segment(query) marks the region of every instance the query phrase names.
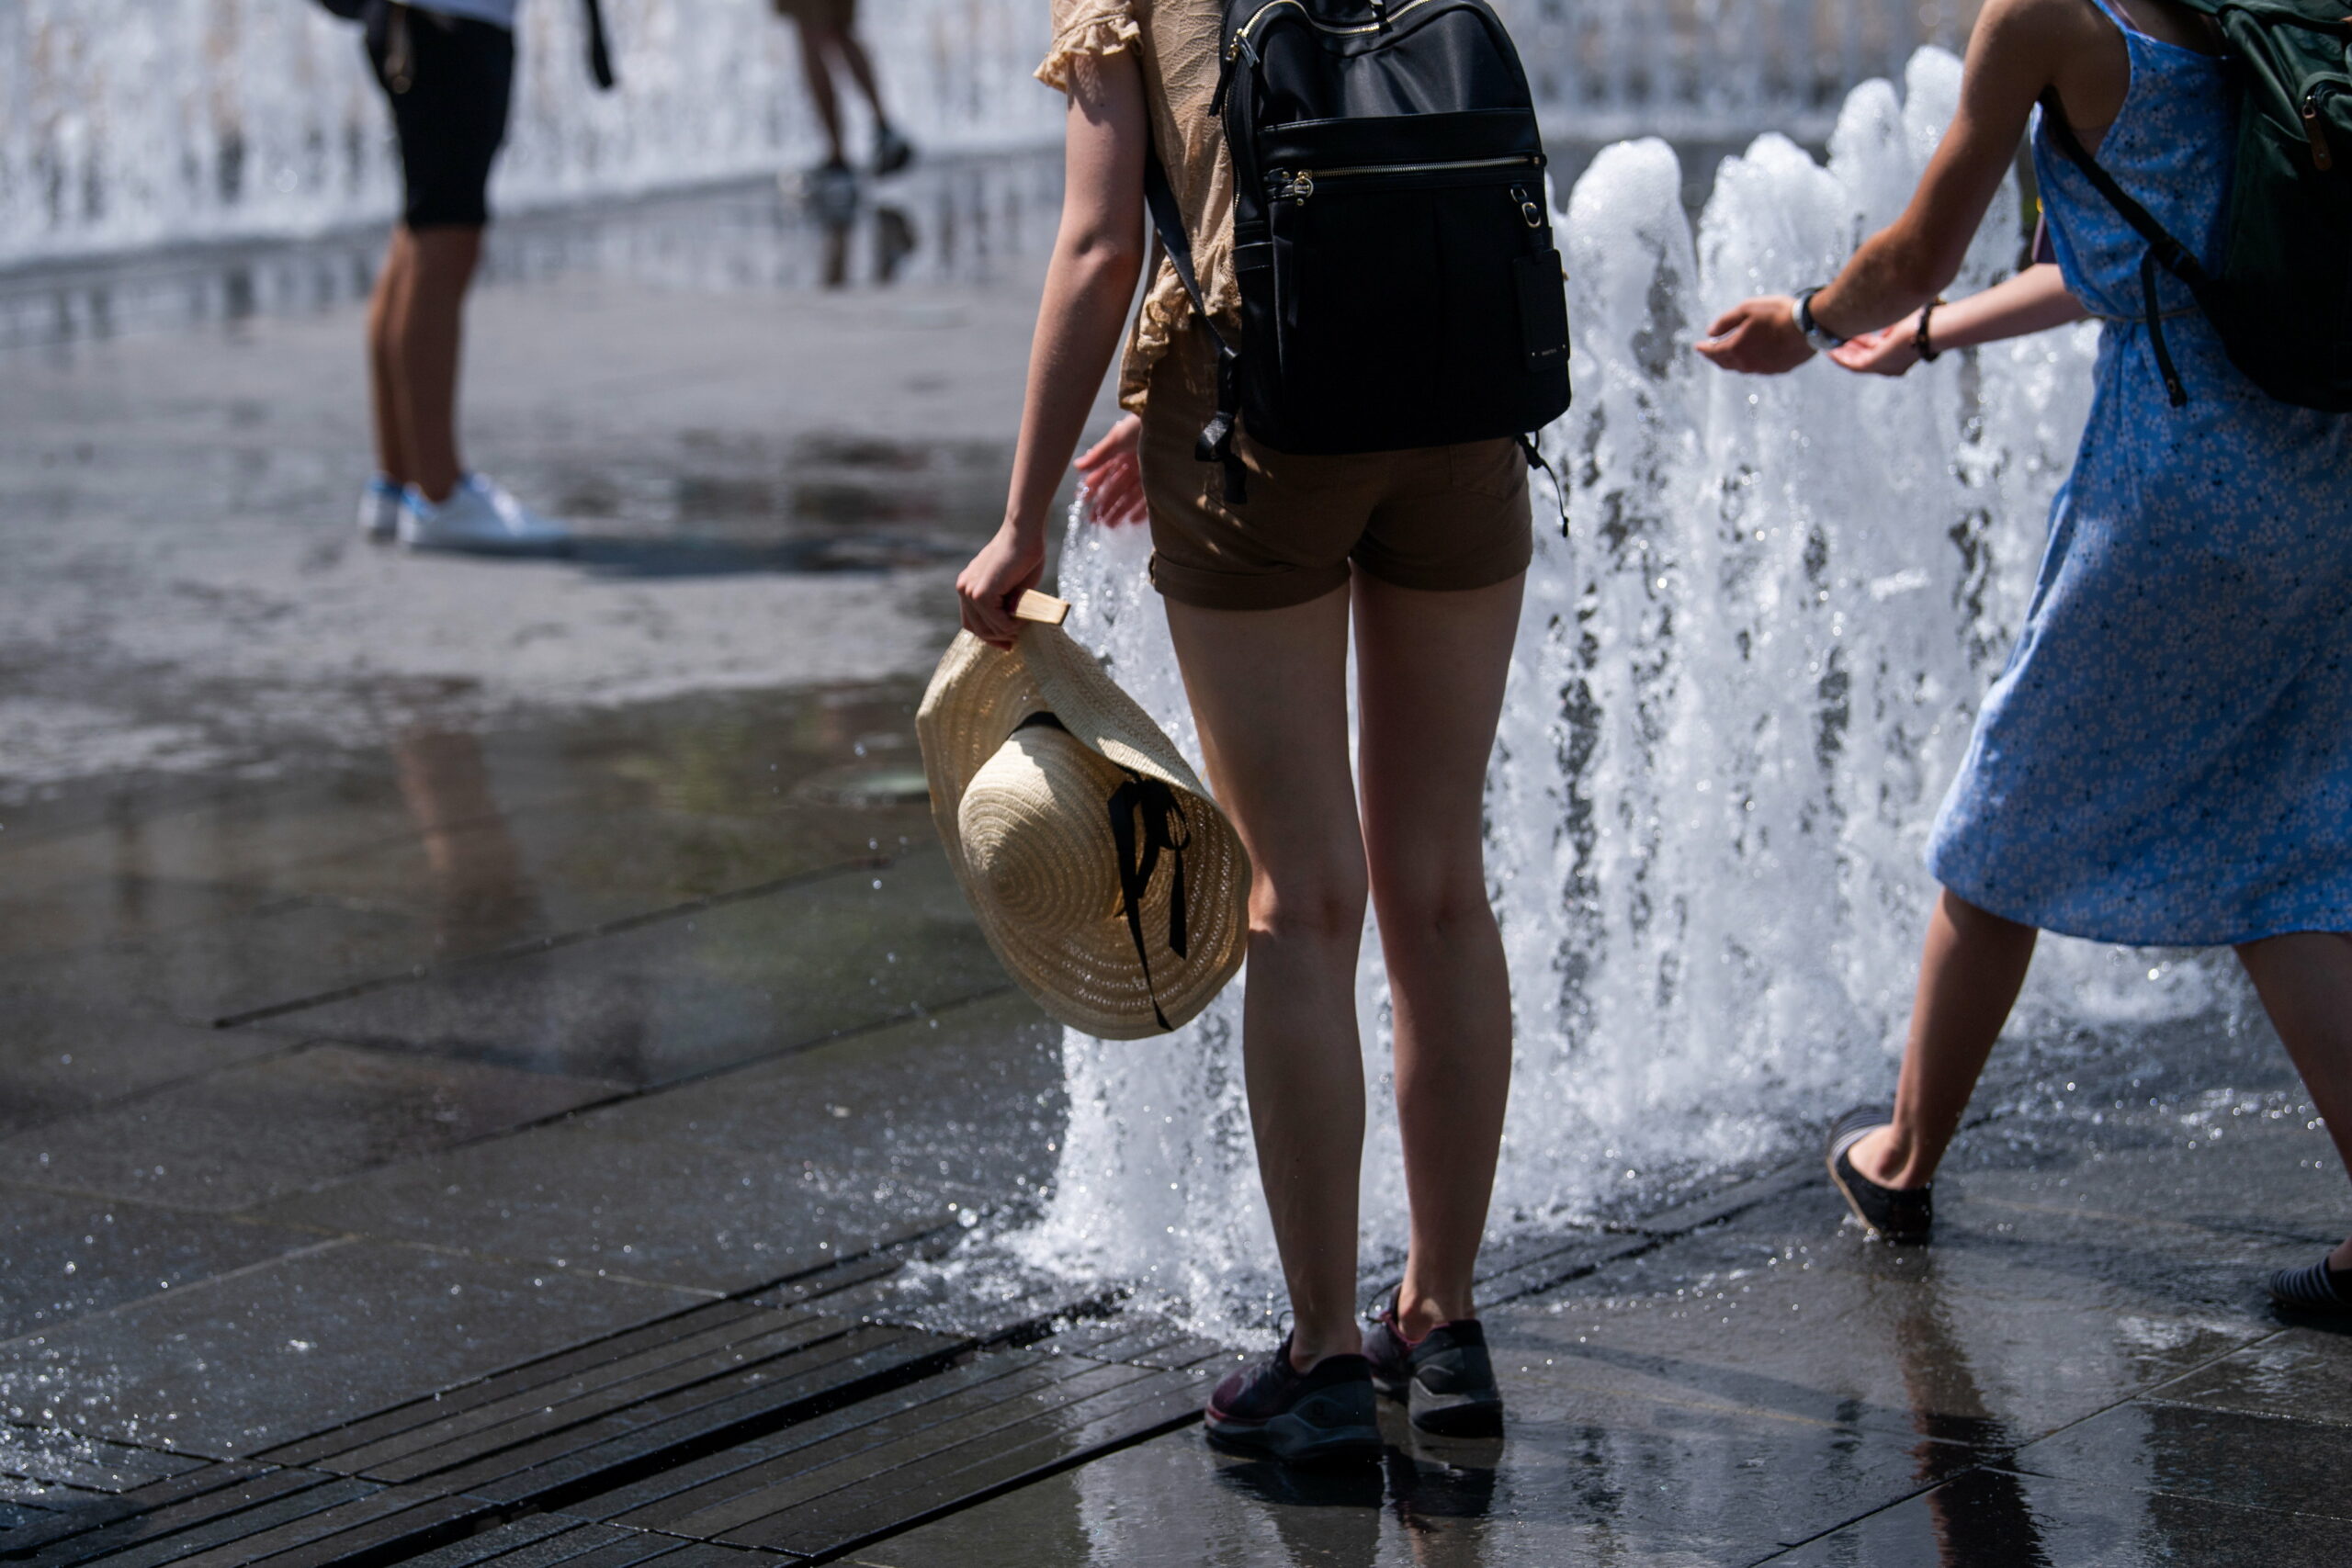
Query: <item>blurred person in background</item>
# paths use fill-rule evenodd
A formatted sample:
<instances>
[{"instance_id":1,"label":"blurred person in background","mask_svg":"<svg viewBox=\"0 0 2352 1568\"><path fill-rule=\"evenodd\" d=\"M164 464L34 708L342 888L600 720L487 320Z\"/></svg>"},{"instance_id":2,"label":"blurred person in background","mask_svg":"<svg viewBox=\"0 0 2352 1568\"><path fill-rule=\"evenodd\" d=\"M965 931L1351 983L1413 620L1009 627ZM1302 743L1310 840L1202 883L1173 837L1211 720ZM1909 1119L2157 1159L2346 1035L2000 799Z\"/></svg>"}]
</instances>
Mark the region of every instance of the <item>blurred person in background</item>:
<instances>
[{"instance_id":1,"label":"blurred person in background","mask_svg":"<svg viewBox=\"0 0 2352 1568\"><path fill-rule=\"evenodd\" d=\"M466 469L458 449L456 411L463 305L482 248L488 177L507 125L515 57L513 28L517 0L432 0L429 5L375 0L365 14L367 56L390 106L402 165L404 205L373 290L367 326L377 473L363 493L358 524L367 537L418 548L497 553L549 553L568 543L563 527L533 513L486 476Z\"/></svg>"},{"instance_id":2,"label":"blurred person in background","mask_svg":"<svg viewBox=\"0 0 2352 1568\"><path fill-rule=\"evenodd\" d=\"M872 61L856 28L856 0L772 0L778 16L790 18L797 27L804 73L827 145L827 158L808 173L808 194L820 199L854 191L856 175L846 155L840 97L832 76L836 62L870 106L876 125L870 171L878 177L903 170L912 160L913 148L891 123L881 98Z\"/></svg>"}]
</instances>

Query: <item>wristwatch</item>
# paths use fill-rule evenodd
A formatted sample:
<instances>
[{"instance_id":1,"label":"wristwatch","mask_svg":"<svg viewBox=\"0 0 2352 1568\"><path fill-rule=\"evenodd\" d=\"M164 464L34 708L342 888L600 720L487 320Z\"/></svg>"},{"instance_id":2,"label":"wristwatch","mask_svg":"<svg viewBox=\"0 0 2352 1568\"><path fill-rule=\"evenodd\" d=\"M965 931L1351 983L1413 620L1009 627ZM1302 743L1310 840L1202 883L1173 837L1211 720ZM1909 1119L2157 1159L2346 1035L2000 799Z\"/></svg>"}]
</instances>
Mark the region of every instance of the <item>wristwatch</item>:
<instances>
[{"instance_id":1,"label":"wristwatch","mask_svg":"<svg viewBox=\"0 0 2352 1568\"><path fill-rule=\"evenodd\" d=\"M1798 292L1794 298L1794 322L1809 344L1817 352L1826 352L1843 344L1847 340L1829 332L1816 321L1811 308L1811 299L1824 286L1815 286Z\"/></svg>"}]
</instances>

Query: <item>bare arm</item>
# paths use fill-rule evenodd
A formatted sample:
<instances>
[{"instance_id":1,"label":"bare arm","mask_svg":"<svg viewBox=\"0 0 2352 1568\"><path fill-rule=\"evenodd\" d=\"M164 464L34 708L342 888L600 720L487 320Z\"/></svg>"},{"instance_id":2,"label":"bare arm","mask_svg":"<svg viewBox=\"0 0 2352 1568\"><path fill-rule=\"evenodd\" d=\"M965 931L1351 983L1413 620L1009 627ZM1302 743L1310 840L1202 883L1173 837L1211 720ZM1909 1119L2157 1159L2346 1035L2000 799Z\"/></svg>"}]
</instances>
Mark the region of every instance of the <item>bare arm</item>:
<instances>
[{"instance_id":1,"label":"bare arm","mask_svg":"<svg viewBox=\"0 0 2352 1568\"><path fill-rule=\"evenodd\" d=\"M1989 0L1971 37L1958 108L1902 216L1864 243L1836 277L1813 297L1815 321L1832 333L1850 337L1897 321L1934 297L1953 279L2026 129L2034 101L2054 82L2071 104L2120 104L2121 89L2108 81L2124 47L2113 28L2080 0ZM1724 369L1768 374L1785 372L1811 356L1813 351L1796 328L1791 296L1762 296L1744 301L1714 321L1697 350Z\"/></svg>"},{"instance_id":2,"label":"bare arm","mask_svg":"<svg viewBox=\"0 0 2352 1568\"><path fill-rule=\"evenodd\" d=\"M1048 512L1120 339L1144 265L1142 174L1149 135L1142 76L1132 51L1080 62L1071 72L1066 130L1066 192L1033 343L1022 422L1004 519L998 532L956 579L964 626L989 642L1009 648L1017 628L1009 605L1042 577Z\"/></svg>"},{"instance_id":3,"label":"bare arm","mask_svg":"<svg viewBox=\"0 0 2352 1568\"><path fill-rule=\"evenodd\" d=\"M2066 290L2057 265L2045 263L2033 265L1987 289L1936 308L1930 318L1930 346L1940 352L2029 334L2084 318L2088 310ZM1889 326L1859 335L1828 355L1840 367L1852 370L1899 377L1919 360L1916 342L1920 312L1914 310Z\"/></svg>"}]
</instances>

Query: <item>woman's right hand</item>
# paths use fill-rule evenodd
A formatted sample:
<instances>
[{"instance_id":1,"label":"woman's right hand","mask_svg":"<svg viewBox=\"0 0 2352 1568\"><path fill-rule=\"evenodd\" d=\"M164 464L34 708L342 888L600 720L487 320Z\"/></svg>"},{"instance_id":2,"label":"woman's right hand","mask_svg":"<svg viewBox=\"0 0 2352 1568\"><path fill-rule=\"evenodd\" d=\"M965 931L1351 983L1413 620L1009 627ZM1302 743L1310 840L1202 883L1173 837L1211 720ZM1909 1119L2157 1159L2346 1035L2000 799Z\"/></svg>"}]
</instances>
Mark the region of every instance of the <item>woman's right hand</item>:
<instances>
[{"instance_id":1,"label":"woman's right hand","mask_svg":"<svg viewBox=\"0 0 2352 1568\"><path fill-rule=\"evenodd\" d=\"M1148 516L1139 464L1140 418L1129 412L1117 421L1102 439L1075 460L1092 520L1108 527L1145 522Z\"/></svg>"},{"instance_id":2,"label":"woman's right hand","mask_svg":"<svg viewBox=\"0 0 2352 1568\"><path fill-rule=\"evenodd\" d=\"M1917 313L1887 327L1862 333L1828 351L1828 358L1849 371L1899 378L1921 360L1916 344Z\"/></svg>"},{"instance_id":3,"label":"woman's right hand","mask_svg":"<svg viewBox=\"0 0 2352 1568\"><path fill-rule=\"evenodd\" d=\"M956 580L963 626L976 637L1000 649L1010 650L1019 631L1011 609L1022 593L1035 587L1042 576L1046 554L1042 529L1022 529L1008 519Z\"/></svg>"}]
</instances>

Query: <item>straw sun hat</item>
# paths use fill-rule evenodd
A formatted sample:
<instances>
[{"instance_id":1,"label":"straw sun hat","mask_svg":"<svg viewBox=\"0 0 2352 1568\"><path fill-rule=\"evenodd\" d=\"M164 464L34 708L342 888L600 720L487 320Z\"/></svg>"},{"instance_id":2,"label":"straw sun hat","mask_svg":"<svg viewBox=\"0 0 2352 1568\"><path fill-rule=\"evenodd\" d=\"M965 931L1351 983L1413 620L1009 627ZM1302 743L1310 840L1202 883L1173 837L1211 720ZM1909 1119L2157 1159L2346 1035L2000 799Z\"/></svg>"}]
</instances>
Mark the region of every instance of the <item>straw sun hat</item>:
<instances>
[{"instance_id":1,"label":"straw sun hat","mask_svg":"<svg viewBox=\"0 0 2352 1568\"><path fill-rule=\"evenodd\" d=\"M1058 626L1068 604L1033 592L1015 609L1023 625L1012 651L1001 651L963 632L944 654L916 717L935 820L955 872L990 945L1013 978L1055 1018L1101 1038L1133 1039L1178 1027L1197 1014L1236 973L1246 952L1249 862L1236 832L1168 737Z\"/></svg>"}]
</instances>

